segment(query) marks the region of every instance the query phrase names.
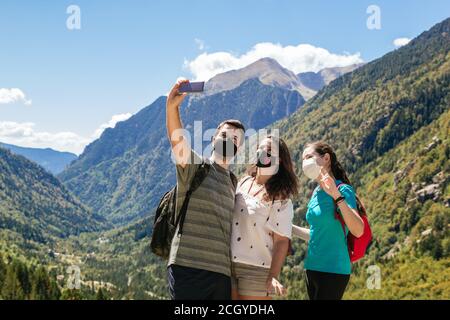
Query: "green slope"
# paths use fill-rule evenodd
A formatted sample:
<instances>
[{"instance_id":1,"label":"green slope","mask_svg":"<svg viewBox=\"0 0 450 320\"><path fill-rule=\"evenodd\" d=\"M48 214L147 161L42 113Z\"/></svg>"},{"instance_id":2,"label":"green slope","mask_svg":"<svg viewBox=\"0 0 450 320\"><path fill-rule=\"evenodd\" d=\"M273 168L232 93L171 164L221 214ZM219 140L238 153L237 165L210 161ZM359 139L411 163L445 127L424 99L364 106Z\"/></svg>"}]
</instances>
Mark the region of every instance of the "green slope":
<instances>
[{"instance_id":1,"label":"green slope","mask_svg":"<svg viewBox=\"0 0 450 320\"><path fill-rule=\"evenodd\" d=\"M18 237L26 241L32 241L42 243L48 243L58 237L65 237L83 232L100 230L104 223L101 218L94 215L65 189L61 182L41 167L21 156L17 156L4 149L0 148L0 233L5 237Z\"/></svg>"},{"instance_id":2,"label":"green slope","mask_svg":"<svg viewBox=\"0 0 450 320\"><path fill-rule=\"evenodd\" d=\"M382 157L361 169L364 175L360 192L366 201L378 240L372 249L367 263L374 263L380 265L385 283L377 293L367 290L354 290L348 296L354 298L358 296L370 298L374 297L390 299L394 297L407 299L418 298L450 299L450 236L448 228L450 215L450 111L449 110L436 121L421 130ZM358 276L355 283L365 277Z\"/></svg>"}]
</instances>

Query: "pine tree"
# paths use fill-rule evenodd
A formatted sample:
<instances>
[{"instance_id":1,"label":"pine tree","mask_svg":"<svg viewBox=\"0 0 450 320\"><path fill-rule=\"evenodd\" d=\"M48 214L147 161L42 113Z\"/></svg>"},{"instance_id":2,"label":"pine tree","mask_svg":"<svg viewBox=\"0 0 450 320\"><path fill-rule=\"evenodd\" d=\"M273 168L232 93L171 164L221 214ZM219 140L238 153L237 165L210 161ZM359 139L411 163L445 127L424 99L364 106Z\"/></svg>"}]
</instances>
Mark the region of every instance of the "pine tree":
<instances>
[{"instance_id":1,"label":"pine tree","mask_svg":"<svg viewBox=\"0 0 450 320\"><path fill-rule=\"evenodd\" d=\"M434 259L437 260L441 259L443 255L443 248L439 239L436 239L436 240L433 246L431 253Z\"/></svg>"},{"instance_id":2,"label":"pine tree","mask_svg":"<svg viewBox=\"0 0 450 320\"><path fill-rule=\"evenodd\" d=\"M35 271L32 288L31 299L36 300L47 300L51 299L51 287L50 280L46 271L44 267L40 267Z\"/></svg>"},{"instance_id":3,"label":"pine tree","mask_svg":"<svg viewBox=\"0 0 450 320\"><path fill-rule=\"evenodd\" d=\"M1 289L3 285L6 275L6 265L3 259L3 257L0 252L0 292L1 294Z\"/></svg>"},{"instance_id":4,"label":"pine tree","mask_svg":"<svg viewBox=\"0 0 450 320\"><path fill-rule=\"evenodd\" d=\"M61 292L59 287L56 281L51 281L50 286L50 294L49 299L52 300L59 300L61 296Z\"/></svg>"},{"instance_id":5,"label":"pine tree","mask_svg":"<svg viewBox=\"0 0 450 320\"><path fill-rule=\"evenodd\" d=\"M9 300L23 300L24 298L24 293L17 275L14 269L10 264L7 268L7 270L5 280L2 289L1 294L4 299Z\"/></svg>"},{"instance_id":6,"label":"pine tree","mask_svg":"<svg viewBox=\"0 0 450 320\"><path fill-rule=\"evenodd\" d=\"M14 270L20 283L21 287L23 291L24 299L28 298L30 296L31 292L31 279L29 270L26 264L18 260L14 260L12 264L12 267Z\"/></svg>"},{"instance_id":7,"label":"pine tree","mask_svg":"<svg viewBox=\"0 0 450 320\"><path fill-rule=\"evenodd\" d=\"M96 300L107 300L107 298L103 291L102 287L100 287L97 292L96 296Z\"/></svg>"}]
</instances>

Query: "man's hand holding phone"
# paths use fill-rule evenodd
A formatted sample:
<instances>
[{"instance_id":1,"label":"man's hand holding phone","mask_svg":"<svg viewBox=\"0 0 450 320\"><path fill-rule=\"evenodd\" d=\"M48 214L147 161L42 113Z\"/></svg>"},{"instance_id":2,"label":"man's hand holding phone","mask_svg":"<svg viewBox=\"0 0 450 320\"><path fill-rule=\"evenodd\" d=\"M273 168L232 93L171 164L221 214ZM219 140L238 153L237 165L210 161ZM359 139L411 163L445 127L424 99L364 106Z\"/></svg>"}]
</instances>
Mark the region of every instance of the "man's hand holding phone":
<instances>
[{"instance_id":1,"label":"man's hand holding phone","mask_svg":"<svg viewBox=\"0 0 450 320\"><path fill-rule=\"evenodd\" d=\"M187 94L186 92L182 93L178 92L181 85L185 83L189 83L189 80L179 80L173 87L168 95L166 104L168 109L178 108L180 106L184 99Z\"/></svg>"},{"instance_id":2,"label":"man's hand holding phone","mask_svg":"<svg viewBox=\"0 0 450 320\"><path fill-rule=\"evenodd\" d=\"M184 100L185 96L189 93L203 92L204 88L204 82L191 82L188 80L179 80L174 86L171 90L168 96L167 101L167 108L178 108Z\"/></svg>"}]
</instances>

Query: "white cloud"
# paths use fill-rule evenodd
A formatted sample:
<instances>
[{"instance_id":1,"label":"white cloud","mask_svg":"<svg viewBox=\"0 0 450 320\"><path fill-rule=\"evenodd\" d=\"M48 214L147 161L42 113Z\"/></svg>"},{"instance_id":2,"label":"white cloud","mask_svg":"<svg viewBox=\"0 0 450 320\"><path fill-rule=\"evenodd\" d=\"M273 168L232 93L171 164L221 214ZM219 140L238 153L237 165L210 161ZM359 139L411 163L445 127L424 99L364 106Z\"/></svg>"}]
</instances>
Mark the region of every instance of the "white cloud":
<instances>
[{"instance_id":1,"label":"white cloud","mask_svg":"<svg viewBox=\"0 0 450 320\"><path fill-rule=\"evenodd\" d=\"M35 131L35 123L29 122L21 123L4 121L6 122L0 122L0 141L6 143L27 147L45 148L49 147L61 151L69 151L78 154L80 154L84 148L84 146L91 141L73 132L62 132L52 133L41 131Z\"/></svg>"},{"instance_id":2,"label":"white cloud","mask_svg":"<svg viewBox=\"0 0 450 320\"><path fill-rule=\"evenodd\" d=\"M8 121L0 121L0 141L6 143L25 147L44 148L51 148L60 151L67 151L72 152L78 155L81 154L85 147L94 140L98 138L105 129L114 127L118 122L123 121L131 117L130 113L113 115L111 120L99 126L90 137L84 137L76 133L67 131L52 133L44 131L36 131L34 122L25 122L21 123Z\"/></svg>"},{"instance_id":3,"label":"white cloud","mask_svg":"<svg viewBox=\"0 0 450 320\"><path fill-rule=\"evenodd\" d=\"M32 104L32 100L27 100L26 96L22 90L17 88L13 88L9 89L5 88L0 88L0 104L8 104L18 102L22 102L26 105L30 105Z\"/></svg>"},{"instance_id":4,"label":"white cloud","mask_svg":"<svg viewBox=\"0 0 450 320\"><path fill-rule=\"evenodd\" d=\"M196 80L207 80L219 73L244 67L264 57L270 57L275 59L284 67L296 73L311 71L316 72L324 68L331 67L341 67L363 62L359 52L352 54L348 53L338 54L332 53L325 49L308 44L300 44L296 46L285 46L268 42L255 44L248 52L241 55L234 54L229 52L218 52L210 53L204 52L192 60L184 60L184 68L190 71Z\"/></svg>"},{"instance_id":5,"label":"white cloud","mask_svg":"<svg viewBox=\"0 0 450 320\"><path fill-rule=\"evenodd\" d=\"M205 41L197 38L194 39L194 40L198 48L198 49L202 51L206 49L206 46Z\"/></svg>"},{"instance_id":6,"label":"white cloud","mask_svg":"<svg viewBox=\"0 0 450 320\"><path fill-rule=\"evenodd\" d=\"M111 119L107 122L99 126L99 128L95 130L95 131L92 137L94 139L98 139L106 128L114 128L117 123L128 119L133 115L130 113L124 113L126 114L121 114L113 115Z\"/></svg>"},{"instance_id":7,"label":"white cloud","mask_svg":"<svg viewBox=\"0 0 450 320\"><path fill-rule=\"evenodd\" d=\"M411 41L411 39L404 37L402 38L398 38L393 41L394 46L398 48L399 47L403 46L407 44Z\"/></svg>"}]
</instances>

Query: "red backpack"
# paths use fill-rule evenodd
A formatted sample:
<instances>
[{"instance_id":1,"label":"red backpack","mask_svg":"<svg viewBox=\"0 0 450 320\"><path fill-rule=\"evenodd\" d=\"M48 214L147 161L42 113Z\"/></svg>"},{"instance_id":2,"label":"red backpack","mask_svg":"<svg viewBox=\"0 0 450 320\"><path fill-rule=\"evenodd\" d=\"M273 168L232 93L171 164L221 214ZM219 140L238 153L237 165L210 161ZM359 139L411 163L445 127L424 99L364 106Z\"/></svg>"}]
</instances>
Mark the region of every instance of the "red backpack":
<instances>
[{"instance_id":1,"label":"red backpack","mask_svg":"<svg viewBox=\"0 0 450 320\"><path fill-rule=\"evenodd\" d=\"M368 220L365 208L358 196L356 196L358 212L364 223L364 232L359 238L354 236L350 231L347 236L346 236L349 254L351 262L353 263L363 258L372 240L372 232ZM339 214L336 207L335 214L335 218L339 220L343 229L345 236L345 227L346 225L341 214ZM337 189L338 188L345 183L341 183L337 185Z\"/></svg>"}]
</instances>

